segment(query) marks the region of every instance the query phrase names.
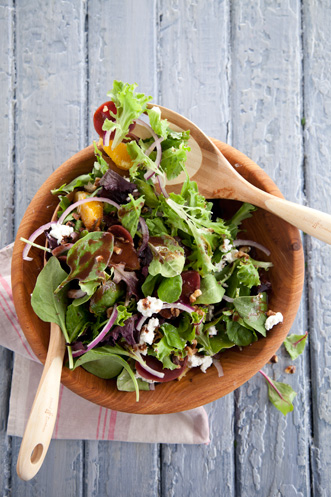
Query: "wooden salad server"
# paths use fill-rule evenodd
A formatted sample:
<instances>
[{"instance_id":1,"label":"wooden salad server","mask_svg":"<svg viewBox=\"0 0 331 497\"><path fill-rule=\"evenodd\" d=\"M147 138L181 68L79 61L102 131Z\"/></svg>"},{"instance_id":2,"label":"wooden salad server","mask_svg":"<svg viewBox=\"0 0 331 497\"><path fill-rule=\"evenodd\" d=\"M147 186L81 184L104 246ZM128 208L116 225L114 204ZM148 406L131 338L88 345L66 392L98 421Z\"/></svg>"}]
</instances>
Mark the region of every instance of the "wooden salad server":
<instances>
[{"instance_id":1,"label":"wooden salad server","mask_svg":"<svg viewBox=\"0 0 331 497\"><path fill-rule=\"evenodd\" d=\"M189 143L191 150L188 155L187 167L190 178L197 182L200 193L208 199L219 198L237 200L250 203L274 214L306 233L331 245L331 215L311 208L288 201L261 190L244 179L228 161L208 137L194 124L184 117L166 108L159 106L163 118L174 124L174 129L190 130L190 138ZM182 173L179 177L167 184L172 186L168 190L178 192L186 176Z\"/></svg>"},{"instance_id":2,"label":"wooden salad server","mask_svg":"<svg viewBox=\"0 0 331 497\"><path fill-rule=\"evenodd\" d=\"M34 477L42 465L46 455L52 436L57 416L60 387L60 382L65 350L66 349L64 336L60 328L57 324L51 323L50 340L46 360L41 378L25 430L18 457L17 466L17 474L23 480L27 481Z\"/></svg>"}]
</instances>

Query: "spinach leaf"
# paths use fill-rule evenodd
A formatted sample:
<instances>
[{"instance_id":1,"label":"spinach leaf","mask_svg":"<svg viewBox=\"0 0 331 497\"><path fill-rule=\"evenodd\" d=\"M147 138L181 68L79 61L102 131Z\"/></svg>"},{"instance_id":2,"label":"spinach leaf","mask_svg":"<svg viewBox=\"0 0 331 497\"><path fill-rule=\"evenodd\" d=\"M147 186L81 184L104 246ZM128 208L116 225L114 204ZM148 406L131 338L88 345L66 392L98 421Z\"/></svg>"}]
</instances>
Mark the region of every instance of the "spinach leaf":
<instances>
[{"instance_id":1,"label":"spinach leaf","mask_svg":"<svg viewBox=\"0 0 331 497\"><path fill-rule=\"evenodd\" d=\"M183 270L185 262L184 249L179 245L175 239L168 235L164 235L159 237L151 237L149 241L149 245L152 250L153 255L153 259L150 264L148 269L150 275L154 276L158 274L168 278L181 274Z\"/></svg>"},{"instance_id":2,"label":"spinach leaf","mask_svg":"<svg viewBox=\"0 0 331 497\"><path fill-rule=\"evenodd\" d=\"M179 298L182 292L182 285L183 281L181 275L177 275L170 278L164 278L158 288L158 298L165 302L170 303L176 302Z\"/></svg>"},{"instance_id":3,"label":"spinach leaf","mask_svg":"<svg viewBox=\"0 0 331 497\"><path fill-rule=\"evenodd\" d=\"M182 350L186 346L186 342L180 335L177 328L169 323L164 323L160 328L164 335L169 346L177 349Z\"/></svg>"},{"instance_id":4,"label":"spinach leaf","mask_svg":"<svg viewBox=\"0 0 331 497\"><path fill-rule=\"evenodd\" d=\"M162 278L160 274L156 274L155 276L148 274L147 277L141 287L141 289L145 297L150 296L152 296L155 287Z\"/></svg>"},{"instance_id":5,"label":"spinach leaf","mask_svg":"<svg viewBox=\"0 0 331 497\"><path fill-rule=\"evenodd\" d=\"M49 259L47 263L41 271L38 276L35 287L32 294L31 303L34 311L40 319L46 322L55 323L59 325L65 337L66 343L70 342L66 326L66 312L67 302L68 302L66 289L64 289L55 294L54 292L59 285L66 279L67 274L61 267L60 263L57 258L53 256Z\"/></svg>"},{"instance_id":6,"label":"spinach leaf","mask_svg":"<svg viewBox=\"0 0 331 497\"><path fill-rule=\"evenodd\" d=\"M308 332L307 332L303 335L297 335L293 334L287 337L284 342L284 345L287 351L293 360L297 358L304 350L306 343Z\"/></svg>"},{"instance_id":7,"label":"spinach leaf","mask_svg":"<svg viewBox=\"0 0 331 497\"><path fill-rule=\"evenodd\" d=\"M213 304L221 302L225 292L225 290L222 286L216 279L214 275L210 274L201 279L200 290L202 293L197 299L195 304Z\"/></svg>"},{"instance_id":8,"label":"spinach leaf","mask_svg":"<svg viewBox=\"0 0 331 497\"><path fill-rule=\"evenodd\" d=\"M60 291L66 284L74 279L78 279L85 283L91 281L103 281L106 279L104 271L106 268L113 252L114 238L112 234L107 232L96 232L89 232L85 237L77 241L68 252L67 259L67 263L71 270L70 274L67 277L58 287L56 292Z\"/></svg>"},{"instance_id":9,"label":"spinach leaf","mask_svg":"<svg viewBox=\"0 0 331 497\"><path fill-rule=\"evenodd\" d=\"M122 372L117 376L117 388L119 391L123 391L130 392L135 391L135 385L132 378L127 369L123 368ZM139 378L137 378L137 382L139 389L140 390L144 390L146 391L150 389L149 387L149 383Z\"/></svg>"},{"instance_id":10,"label":"spinach leaf","mask_svg":"<svg viewBox=\"0 0 331 497\"><path fill-rule=\"evenodd\" d=\"M106 312L106 310L114 305L124 293L124 290L112 280L108 280L99 287L93 295L90 301L90 311L96 314L102 314Z\"/></svg>"},{"instance_id":11,"label":"spinach leaf","mask_svg":"<svg viewBox=\"0 0 331 497\"><path fill-rule=\"evenodd\" d=\"M230 319L226 319L226 332L229 339L231 341L238 346L246 346L250 344L256 340L256 338L251 330L243 326L237 321L233 321Z\"/></svg>"},{"instance_id":12,"label":"spinach leaf","mask_svg":"<svg viewBox=\"0 0 331 497\"><path fill-rule=\"evenodd\" d=\"M267 298L265 293L261 293L255 296L248 296L236 297L233 302L235 308L245 323L261 334L265 337L266 333L265 325L266 317L265 313L267 310Z\"/></svg>"},{"instance_id":13,"label":"spinach leaf","mask_svg":"<svg viewBox=\"0 0 331 497\"><path fill-rule=\"evenodd\" d=\"M66 314L66 325L68 333L68 338L69 338L68 342L71 343L77 339L85 330L89 324L90 319L90 315L87 309L84 306L78 307L71 304L67 307Z\"/></svg>"}]
</instances>

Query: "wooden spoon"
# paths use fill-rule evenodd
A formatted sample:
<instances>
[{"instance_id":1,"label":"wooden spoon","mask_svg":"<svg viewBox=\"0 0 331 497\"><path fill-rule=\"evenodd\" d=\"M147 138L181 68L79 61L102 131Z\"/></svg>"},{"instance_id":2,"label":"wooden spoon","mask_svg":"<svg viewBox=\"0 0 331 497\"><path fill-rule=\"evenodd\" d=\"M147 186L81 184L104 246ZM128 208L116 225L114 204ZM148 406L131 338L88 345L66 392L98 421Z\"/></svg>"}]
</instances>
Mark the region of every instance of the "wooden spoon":
<instances>
[{"instance_id":1,"label":"wooden spoon","mask_svg":"<svg viewBox=\"0 0 331 497\"><path fill-rule=\"evenodd\" d=\"M235 170L209 138L194 124L184 117L166 108L160 106L162 117L175 125L175 129L190 130L191 138L189 144L191 148L188 161L188 171L191 179L197 182L200 193L208 199L219 198L237 200L250 203L266 210L278 216L306 233L327 243L331 244L331 215L319 211L311 208L296 204L272 195L257 188L246 180ZM182 175L175 180L170 182L171 187L169 191L179 192L184 179Z\"/></svg>"},{"instance_id":2,"label":"wooden spoon","mask_svg":"<svg viewBox=\"0 0 331 497\"><path fill-rule=\"evenodd\" d=\"M33 404L22 441L18 457L17 466L17 474L23 480L27 481L34 477L39 470L45 458L52 436L57 416L61 374L63 365L63 360L66 346L64 337L60 328L57 324L51 323L50 340L45 364L43 372Z\"/></svg>"}]
</instances>

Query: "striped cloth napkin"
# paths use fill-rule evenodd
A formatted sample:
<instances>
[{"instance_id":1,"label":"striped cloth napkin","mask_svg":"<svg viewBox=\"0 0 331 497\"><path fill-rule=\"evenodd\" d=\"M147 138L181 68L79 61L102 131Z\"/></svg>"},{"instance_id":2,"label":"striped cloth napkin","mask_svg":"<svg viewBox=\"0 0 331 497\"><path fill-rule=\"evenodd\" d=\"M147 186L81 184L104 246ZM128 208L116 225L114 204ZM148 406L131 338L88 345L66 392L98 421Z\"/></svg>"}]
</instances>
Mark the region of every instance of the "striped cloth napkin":
<instances>
[{"instance_id":1,"label":"striped cloth napkin","mask_svg":"<svg viewBox=\"0 0 331 497\"><path fill-rule=\"evenodd\" d=\"M204 444L209 442L209 429L207 413L203 407L180 413L157 415L143 415L123 413L104 408L85 400L61 385L57 418L52 438L63 439L111 440L134 442L198 444ZM0 250L0 345L5 347L15 352L7 431L9 435L22 436L24 431L41 375L43 367L35 356L24 335L18 322L13 302L11 287L10 273L13 244Z\"/></svg>"}]
</instances>

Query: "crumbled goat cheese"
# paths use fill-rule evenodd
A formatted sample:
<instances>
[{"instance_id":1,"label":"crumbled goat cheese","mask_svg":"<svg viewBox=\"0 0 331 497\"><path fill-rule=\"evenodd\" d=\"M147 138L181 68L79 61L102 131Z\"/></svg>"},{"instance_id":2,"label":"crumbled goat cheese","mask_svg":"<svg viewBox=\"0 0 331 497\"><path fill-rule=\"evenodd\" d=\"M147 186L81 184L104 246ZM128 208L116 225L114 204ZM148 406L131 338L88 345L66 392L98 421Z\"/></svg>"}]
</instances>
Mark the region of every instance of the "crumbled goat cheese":
<instances>
[{"instance_id":1,"label":"crumbled goat cheese","mask_svg":"<svg viewBox=\"0 0 331 497\"><path fill-rule=\"evenodd\" d=\"M141 332L140 337L139 345L143 345L146 344L151 345L153 342L155 334L155 330L159 325L159 319L157 318L151 318L146 326L144 326Z\"/></svg>"},{"instance_id":2,"label":"crumbled goat cheese","mask_svg":"<svg viewBox=\"0 0 331 497\"><path fill-rule=\"evenodd\" d=\"M162 309L163 303L163 301L154 297L152 297L148 296L148 297L139 300L137 304L137 309L143 316L147 317L151 317L154 313L158 313Z\"/></svg>"},{"instance_id":3,"label":"crumbled goat cheese","mask_svg":"<svg viewBox=\"0 0 331 497\"><path fill-rule=\"evenodd\" d=\"M238 251L237 249L233 249L222 257L223 258L221 259L230 264L230 263L234 262L237 258Z\"/></svg>"},{"instance_id":4,"label":"crumbled goat cheese","mask_svg":"<svg viewBox=\"0 0 331 497\"><path fill-rule=\"evenodd\" d=\"M230 251L232 246L232 242L229 239L225 238L223 243L220 247L220 250L223 252L228 252Z\"/></svg>"},{"instance_id":5,"label":"crumbled goat cheese","mask_svg":"<svg viewBox=\"0 0 331 497\"><path fill-rule=\"evenodd\" d=\"M71 235L71 234L74 230L73 227L65 225L57 224L50 230L49 235L56 239L60 244L63 238L63 237L67 237Z\"/></svg>"},{"instance_id":6,"label":"crumbled goat cheese","mask_svg":"<svg viewBox=\"0 0 331 497\"><path fill-rule=\"evenodd\" d=\"M191 368L199 366L200 366L201 371L205 373L208 368L212 365L212 357L210 356L203 356L193 355L188 357L187 367Z\"/></svg>"},{"instance_id":7,"label":"crumbled goat cheese","mask_svg":"<svg viewBox=\"0 0 331 497\"><path fill-rule=\"evenodd\" d=\"M217 335L217 330L215 326L210 326L212 327L209 327L207 331L208 331L209 336L213 336Z\"/></svg>"},{"instance_id":8,"label":"crumbled goat cheese","mask_svg":"<svg viewBox=\"0 0 331 497\"><path fill-rule=\"evenodd\" d=\"M266 320L265 325L265 329L268 331L276 325L282 322L283 322L283 317L282 313L278 312L276 314L269 316Z\"/></svg>"}]
</instances>

